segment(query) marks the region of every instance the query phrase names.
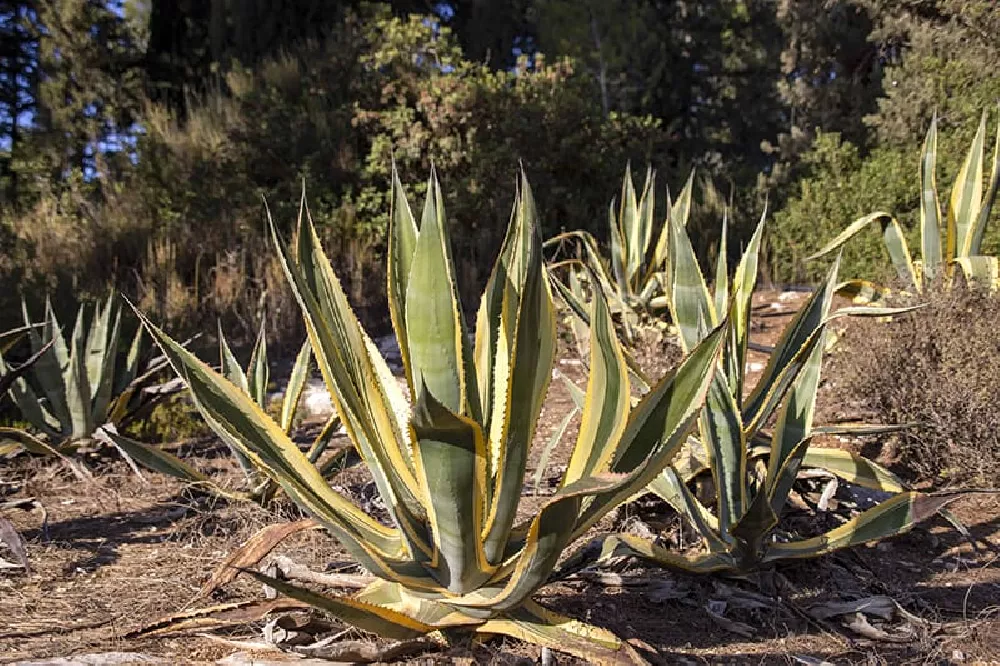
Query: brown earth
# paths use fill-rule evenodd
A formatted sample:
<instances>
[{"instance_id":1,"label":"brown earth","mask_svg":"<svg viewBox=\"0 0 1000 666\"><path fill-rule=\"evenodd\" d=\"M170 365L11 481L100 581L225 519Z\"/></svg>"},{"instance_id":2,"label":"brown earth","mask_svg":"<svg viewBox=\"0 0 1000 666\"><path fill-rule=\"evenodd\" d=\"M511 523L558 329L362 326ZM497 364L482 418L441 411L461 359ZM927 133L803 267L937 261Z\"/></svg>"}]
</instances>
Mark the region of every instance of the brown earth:
<instances>
[{"instance_id":1,"label":"brown earth","mask_svg":"<svg viewBox=\"0 0 1000 666\"><path fill-rule=\"evenodd\" d=\"M542 589L538 601L555 610L609 629L643 649L647 657L658 663L868 664L1000 663L1000 501L993 495L978 495L955 502L952 513L968 527L976 547L938 518L895 540L803 563L782 565L775 571L748 578L698 577L646 568L634 562L621 562L605 573L573 577ZM128 633L177 611L241 600L262 599L261 586L241 576L208 599L196 599L200 587L228 554L263 525L301 517L294 507L281 505L270 510L198 496L178 482L148 472L141 480L121 461L94 457L88 463L95 481L80 482L58 463L21 457L5 463L0 473L0 501L34 497L36 509L6 512L26 542L31 571L0 570L0 662L114 651L144 653L175 663L211 663L238 650L231 641L260 641L261 622L252 622L222 632L126 639ZM530 516L559 477L578 426L572 422L534 489L532 478L540 453L572 404L564 385L556 379L544 407L521 512ZM824 601L889 596L903 609L887 622L873 621L869 638L846 626L848 616L817 621L807 611ZM538 660L540 650L509 639L479 644L459 643L445 652L427 653L418 663L514 663ZM675 516L657 502L645 501L621 509L600 526L635 531L662 530L670 542L691 547ZM334 541L320 531L304 531L289 538L276 550L318 571L346 559ZM759 294L761 310L775 316L757 317L753 341L772 346L790 315L807 295ZM187 459L234 484L239 474L213 441L200 441L178 446ZM360 502L372 495L362 470L354 469L337 478L336 485ZM808 531L837 525L836 516L816 514L796 508L787 519ZM568 348L557 368L581 386L586 372ZM817 423L850 415L844 405L824 404L822 391ZM833 443L879 453L878 441ZM661 347L646 356L650 360L672 358ZM748 362L766 364L766 354L751 352ZM11 560L10 553L0 547L0 557ZM561 654L559 663L578 663Z\"/></svg>"}]
</instances>

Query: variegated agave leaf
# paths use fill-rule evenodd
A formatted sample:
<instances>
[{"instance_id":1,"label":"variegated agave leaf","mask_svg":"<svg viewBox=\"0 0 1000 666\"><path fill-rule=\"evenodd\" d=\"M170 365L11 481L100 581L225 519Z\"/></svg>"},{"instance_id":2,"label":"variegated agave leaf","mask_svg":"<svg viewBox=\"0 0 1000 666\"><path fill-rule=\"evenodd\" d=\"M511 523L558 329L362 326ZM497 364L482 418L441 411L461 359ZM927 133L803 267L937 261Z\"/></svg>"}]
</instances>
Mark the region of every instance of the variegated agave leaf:
<instances>
[{"instance_id":1,"label":"variegated agave leaf","mask_svg":"<svg viewBox=\"0 0 1000 666\"><path fill-rule=\"evenodd\" d=\"M125 437L112 427L104 427L99 432L100 438L114 445L123 454L137 463L154 471L183 480L211 493L233 500L251 501L262 505L270 502L280 487L272 478L262 477L258 469L240 447L227 443L245 476L245 489L235 491L219 486L207 475L195 469L176 456L156 446ZM267 322L263 320L246 369L241 367L220 327L218 332L220 348L220 370L223 377L253 400L259 409L266 413L269 408L268 399L269 366L265 333ZM277 423L286 435L290 435L294 424L300 400L308 378L312 361L312 349L307 338L296 356L279 409ZM318 464L340 426L340 418L335 414L328 419L312 442L306 454L309 463ZM320 467L322 476L329 478L341 470L343 466L329 464ZM331 460L344 458L342 454L337 454Z\"/></svg>"},{"instance_id":2,"label":"variegated agave leaf","mask_svg":"<svg viewBox=\"0 0 1000 666\"><path fill-rule=\"evenodd\" d=\"M837 288L837 265L789 324L776 345L756 387L745 390L746 353L750 328L751 299L755 285L763 219L737 268L731 288L711 294L682 228L673 224L673 311L685 348L701 343L707 324L715 323L721 308L729 307L730 333L699 420L699 437L685 446L684 455L657 477L648 487L686 518L701 536L705 551L692 556L673 553L631 536L619 535L606 541L602 556L633 554L670 566L697 572L725 570L744 573L783 557L808 557L905 532L937 507L940 500L916 493L906 493L896 477L873 462L851 453L809 447L814 434L884 432L900 426L850 426L815 428L813 422L827 324L838 315L898 315L905 309L848 308L831 315L831 303ZM866 511L833 532L800 542L783 538L780 546L770 539L801 468L817 468L859 485L897 494L893 499ZM688 483L702 473L711 473L715 495L714 510L702 503L690 489ZM725 285L723 269L717 268L717 284ZM770 433L762 429L774 416L775 426Z\"/></svg>"},{"instance_id":3,"label":"variegated agave leaf","mask_svg":"<svg viewBox=\"0 0 1000 666\"><path fill-rule=\"evenodd\" d=\"M394 172L387 272L390 315L402 353L412 408L401 410L402 392L350 307L305 209L293 250L272 230L284 269L303 312L311 346L348 435L371 474L388 513L388 524L376 521L331 488L303 454L247 394L217 374L147 321L146 325L186 383L208 423L338 539L360 564L381 580L351 597L327 597L287 585L279 589L366 629L391 637L451 629L510 635L574 653L602 664L629 660L622 642L606 632L555 616L530 601L531 594L546 582L563 550L609 511L652 481L676 453L697 418L728 331L723 326L709 333L676 371L658 382L633 406L628 368L602 290L596 290L589 307L591 376L583 402L581 429L567 470L556 492L524 523L515 518L525 479L529 449L553 370L556 336L553 304L532 192L522 174L508 231L477 311L474 340L470 344L457 292L441 190L432 171L418 226Z\"/></svg>"},{"instance_id":4,"label":"variegated agave leaf","mask_svg":"<svg viewBox=\"0 0 1000 666\"><path fill-rule=\"evenodd\" d=\"M891 214L884 212L871 213L856 220L820 250L809 257L807 261L835 251L871 224L879 224L893 265L904 284L918 293L924 289L925 281L943 276L948 286L959 271L965 281L994 290L1000 288L1000 274L997 257L982 255L982 241L1000 186L1000 122L997 129L987 191L983 193L984 163L987 123L987 114L984 110L981 122L951 191L946 213L943 218L936 180L937 132L937 116L933 117L923 144L919 166L920 198L920 234L922 258L918 261L912 258L900 224ZM878 302L889 292L886 288L851 280L843 285L843 294L856 299ZM941 237L943 232L945 241L943 251Z\"/></svg>"}]
</instances>

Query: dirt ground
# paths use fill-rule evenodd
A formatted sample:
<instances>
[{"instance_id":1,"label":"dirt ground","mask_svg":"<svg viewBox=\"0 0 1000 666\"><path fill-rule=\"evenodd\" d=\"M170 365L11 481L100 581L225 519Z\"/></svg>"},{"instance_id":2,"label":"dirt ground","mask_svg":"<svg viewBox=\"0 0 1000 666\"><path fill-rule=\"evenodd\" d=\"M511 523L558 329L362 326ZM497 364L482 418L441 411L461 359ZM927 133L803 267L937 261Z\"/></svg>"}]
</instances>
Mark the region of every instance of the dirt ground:
<instances>
[{"instance_id":1,"label":"dirt ground","mask_svg":"<svg viewBox=\"0 0 1000 666\"><path fill-rule=\"evenodd\" d=\"M695 577L623 562L606 572L567 579L543 588L536 598L545 606L611 630L643 650L653 663L728 664L807 664L1000 663L1000 499L979 494L952 504L952 513L969 528L972 543L938 518L896 540L802 563L781 565L774 571L748 578ZM262 598L261 586L241 576L207 599L196 598L201 587L228 554L264 525L301 517L293 506L267 510L195 495L182 484L149 472L141 480L120 460L99 457L88 462L95 480L81 482L56 462L19 457L0 468L0 501L35 498L35 508L5 512L26 542L31 571L0 570L0 663L112 651L146 654L171 663L213 663L239 650L238 641L260 641L260 621L221 631L132 639L128 633L183 609ZM531 479L542 448L572 403L557 379L544 406L521 512L529 516L559 477L577 426L572 423L534 489ZM542 657L539 649L506 639L480 644L458 644L445 652L429 652L412 663L530 663ZM676 519L659 502L645 501L623 508L600 527L638 531L660 529L683 548L692 546ZM334 541L320 531L303 531L287 539L276 551L319 571L346 560ZM786 320L807 295L761 294L754 343L773 345ZM212 469L217 478L235 480L238 473L216 443L200 440L175 446L201 469ZM892 600L889 620L850 614L818 619L814 609L827 603L870 597ZM371 494L362 470L352 470L334 482L357 499ZM582 385L584 369L568 348L556 368ZM788 518L813 526L835 520L801 510ZM842 405L821 404L819 420L842 417ZM750 353L752 381L765 364L767 355ZM647 361L676 358L662 350L648 354ZM555 655L558 663L577 663L564 655ZM275 655L260 654L261 664Z\"/></svg>"}]
</instances>

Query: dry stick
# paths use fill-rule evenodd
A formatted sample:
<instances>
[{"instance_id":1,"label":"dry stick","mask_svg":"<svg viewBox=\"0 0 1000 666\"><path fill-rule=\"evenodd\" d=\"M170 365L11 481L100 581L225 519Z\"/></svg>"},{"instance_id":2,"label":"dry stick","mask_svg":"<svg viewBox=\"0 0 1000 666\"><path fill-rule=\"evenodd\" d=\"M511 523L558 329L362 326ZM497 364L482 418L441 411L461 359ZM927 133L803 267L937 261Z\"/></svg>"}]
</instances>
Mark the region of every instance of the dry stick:
<instances>
[{"instance_id":1,"label":"dry stick","mask_svg":"<svg viewBox=\"0 0 1000 666\"><path fill-rule=\"evenodd\" d=\"M334 573L325 573L313 571L302 565L295 562L286 556L281 555L273 558L273 564L285 578L334 587L357 589L363 589L375 579L369 575L358 575Z\"/></svg>"},{"instance_id":2,"label":"dry stick","mask_svg":"<svg viewBox=\"0 0 1000 666\"><path fill-rule=\"evenodd\" d=\"M16 368L12 368L0 377L0 395L6 394L7 390L13 385L16 380L27 372L54 344L56 340L51 340L43 346L27 360Z\"/></svg>"},{"instance_id":3,"label":"dry stick","mask_svg":"<svg viewBox=\"0 0 1000 666\"><path fill-rule=\"evenodd\" d=\"M42 515L41 534L43 543L48 543L50 540L48 529L48 512L44 505L34 497L28 497L6 501L0 504L0 511L11 509L19 509L27 511L37 508L41 511Z\"/></svg>"},{"instance_id":4,"label":"dry stick","mask_svg":"<svg viewBox=\"0 0 1000 666\"><path fill-rule=\"evenodd\" d=\"M33 497L16 499L0 503L0 511L5 510L12 509L31 510L37 504L37 500Z\"/></svg>"},{"instance_id":5,"label":"dry stick","mask_svg":"<svg viewBox=\"0 0 1000 666\"><path fill-rule=\"evenodd\" d=\"M797 311L793 309L783 310L777 310L771 309L769 305L767 308L759 312L755 311L752 315L756 318L776 318L795 315Z\"/></svg>"}]
</instances>

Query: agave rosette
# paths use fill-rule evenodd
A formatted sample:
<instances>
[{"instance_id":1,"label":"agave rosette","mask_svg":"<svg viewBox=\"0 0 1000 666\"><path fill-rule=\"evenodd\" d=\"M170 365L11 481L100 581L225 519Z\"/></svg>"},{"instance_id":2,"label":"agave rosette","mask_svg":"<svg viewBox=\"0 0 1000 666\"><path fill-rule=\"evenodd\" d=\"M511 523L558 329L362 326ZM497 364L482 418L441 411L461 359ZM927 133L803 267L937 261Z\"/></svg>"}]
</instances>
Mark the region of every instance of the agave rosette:
<instances>
[{"instance_id":1,"label":"agave rosette","mask_svg":"<svg viewBox=\"0 0 1000 666\"><path fill-rule=\"evenodd\" d=\"M11 428L0 429L0 433L7 441L0 445L0 452L10 452L21 448L35 453L48 454L70 451L78 442L91 438L103 425L127 423L172 391L171 387L163 386L151 391L153 381L166 364L163 358L143 365L143 337L141 329L136 333L126 353L122 353L122 311L113 296L104 303L96 304L88 326L85 322L90 308L81 305L70 337L66 338L50 303L46 303L45 319L40 323L33 323L24 305L25 332L30 342L34 362L9 385L10 396L24 418L38 434ZM7 363L0 360L3 370L9 370Z\"/></svg>"},{"instance_id":2,"label":"agave rosette","mask_svg":"<svg viewBox=\"0 0 1000 666\"><path fill-rule=\"evenodd\" d=\"M627 338L632 339L641 315L666 311L668 295L665 291L670 260L669 237L669 221L663 223L658 232L655 228L655 171L648 169L642 190L638 194L635 188L630 167L627 167L619 202L612 201L608 210L610 241L610 273L601 256L596 239L588 232L579 230L565 232L546 241L546 247L576 246L579 257L553 263L553 268L564 268L567 274L565 282L556 285L564 299L580 296L572 292L571 282L585 276L593 289L601 288L613 312L619 316ZM693 179L692 173L675 203L668 200L668 219L678 220L686 225L691 210Z\"/></svg>"},{"instance_id":3,"label":"agave rosette","mask_svg":"<svg viewBox=\"0 0 1000 666\"><path fill-rule=\"evenodd\" d=\"M284 268L303 312L310 342L344 427L372 475L388 514L382 522L368 515L329 486L304 455L246 393L225 380L147 321L147 326L190 389L208 424L321 523L377 581L353 596L322 595L267 578L277 589L321 608L362 629L395 639L459 628L487 635L506 634L603 662L625 661L628 647L610 633L552 613L530 599L533 592L545 584L562 552L605 514L652 481L675 454L697 418L727 333L723 326L709 333L677 370L657 383L633 406L628 369L603 295L596 293L591 304L592 337L589 380L579 434L559 489L525 520L517 516L530 447L553 370L556 341L554 310L532 195L525 178L521 178L508 231L478 310L473 343L467 334L456 288L441 189L432 173L419 228L394 173L387 270L389 308L414 406L410 410L400 387L351 310L303 205L294 253L274 234Z\"/></svg>"},{"instance_id":4,"label":"agave rosette","mask_svg":"<svg viewBox=\"0 0 1000 666\"><path fill-rule=\"evenodd\" d=\"M747 572L780 560L814 557L847 547L903 533L956 498L959 493L925 494L906 491L892 474L875 463L849 451L809 446L816 434L870 434L893 431L907 426L849 425L814 428L813 421L827 326L833 317L851 315L882 316L900 314L910 309L844 308L831 315L831 303L836 290L837 265L785 329L755 387L747 391L746 374L752 296L756 284L758 255L764 226L762 219L736 270L731 288L726 278L725 251L720 253L714 294L709 289L684 228L676 224L671 227L672 266L670 306L685 350L693 349L728 311L730 321L729 334L699 421L698 435L686 443L682 453L648 488L675 508L701 537L703 548L696 553L677 553L632 535L616 535L605 539L599 558L632 554L687 571L700 572L722 571ZM802 468L814 468L860 486L892 495L886 500L825 533L802 540L779 530L779 518ZM711 474L715 507L703 503L690 488L690 482L701 474ZM773 431L766 430L773 417Z\"/></svg>"}]
</instances>

